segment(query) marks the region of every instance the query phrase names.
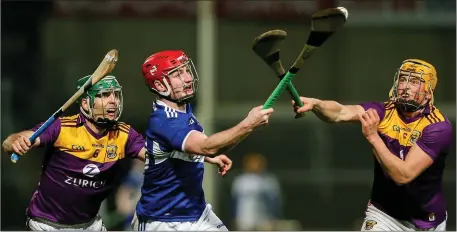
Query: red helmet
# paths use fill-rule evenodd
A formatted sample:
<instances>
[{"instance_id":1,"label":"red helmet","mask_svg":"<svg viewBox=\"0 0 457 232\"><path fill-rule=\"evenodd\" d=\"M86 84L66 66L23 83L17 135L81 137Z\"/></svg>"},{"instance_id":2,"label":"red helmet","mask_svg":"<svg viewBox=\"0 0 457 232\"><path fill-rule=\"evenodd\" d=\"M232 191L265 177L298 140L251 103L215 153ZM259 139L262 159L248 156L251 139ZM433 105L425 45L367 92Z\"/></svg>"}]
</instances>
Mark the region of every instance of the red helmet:
<instances>
[{"instance_id":1,"label":"red helmet","mask_svg":"<svg viewBox=\"0 0 457 232\"><path fill-rule=\"evenodd\" d=\"M150 90L164 98L177 103L187 103L194 97L197 90L198 76L191 59L181 50L166 50L153 54L147 58L142 66L142 72L146 83ZM183 80L183 85L178 87L174 86L173 90L170 82L169 75L182 67L186 67L192 78L192 82L186 84ZM189 88L192 87L192 93L181 97L172 99L171 92L178 88ZM167 89L166 91L162 91L157 90L154 81L160 81Z\"/></svg>"}]
</instances>

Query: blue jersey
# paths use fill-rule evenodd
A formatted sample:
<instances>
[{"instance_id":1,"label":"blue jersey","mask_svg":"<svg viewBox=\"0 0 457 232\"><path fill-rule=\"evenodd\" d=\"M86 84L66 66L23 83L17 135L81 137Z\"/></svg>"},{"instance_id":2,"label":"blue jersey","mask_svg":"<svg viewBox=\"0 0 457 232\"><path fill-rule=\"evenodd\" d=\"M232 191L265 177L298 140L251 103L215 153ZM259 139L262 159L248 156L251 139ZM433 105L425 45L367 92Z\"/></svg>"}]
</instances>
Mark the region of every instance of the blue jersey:
<instances>
[{"instance_id":1,"label":"blue jersey","mask_svg":"<svg viewBox=\"0 0 457 232\"><path fill-rule=\"evenodd\" d=\"M137 214L140 220L149 220L169 222L194 221L198 220L205 209L206 205L202 184L204 171L204 157L202 156L189 154L184 151L184 145L187 138L192 130L203 132L203 129L193 114L190 104L187 104L185 112L176 110L166 106L162 101L156 100L153 105L153 110L149 118L146 134L147 139L146 142L148 154L145 164L144 182L141 191L141 197L137 205Z\"/></svg>"}]
</instances>

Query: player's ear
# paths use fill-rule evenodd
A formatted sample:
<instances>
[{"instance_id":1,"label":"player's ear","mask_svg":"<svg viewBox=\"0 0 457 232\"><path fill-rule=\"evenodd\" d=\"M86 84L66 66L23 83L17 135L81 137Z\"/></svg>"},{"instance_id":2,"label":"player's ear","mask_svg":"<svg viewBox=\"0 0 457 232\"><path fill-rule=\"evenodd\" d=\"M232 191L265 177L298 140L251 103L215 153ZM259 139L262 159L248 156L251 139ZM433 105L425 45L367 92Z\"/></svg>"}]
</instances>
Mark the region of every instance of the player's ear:
<instances>
[{"instance_id":1,"label":"player's ear","mask_svg":"<svg viewBox=\"0 0 457 232\"><path fill-rule=\"evenodd\" d=\"M155 80L154 83L155 88L159 91L161 92L165 92L167 91L166 87L162 84L163 83L158 80Z\"/></svg>"}]
</instances>

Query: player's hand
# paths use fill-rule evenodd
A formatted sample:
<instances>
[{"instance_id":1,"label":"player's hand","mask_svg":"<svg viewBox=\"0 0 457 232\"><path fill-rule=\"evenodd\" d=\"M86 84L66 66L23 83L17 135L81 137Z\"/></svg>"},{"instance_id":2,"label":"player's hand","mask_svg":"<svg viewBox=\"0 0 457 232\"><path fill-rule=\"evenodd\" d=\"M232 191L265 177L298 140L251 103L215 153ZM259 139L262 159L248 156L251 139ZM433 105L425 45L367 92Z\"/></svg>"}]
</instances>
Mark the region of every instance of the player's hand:
<instances>
[{"instance_id":1,"label":"player's hand","mask_svg":"<svg viewBox=\"0 0 457 232\"><path fill-rule=\"evenodd\" d=\"M298 106L294 100L292 100L292 104L294 108L294 112L297 113L304 113L312 110L314 106L314 102L313 98L300 97L300 99L303 104L303 106L301 107Z\"/></svg>"},{"instance_id":2,"label":"player's hand","mask_svg":"<svg viewBox=\"0 0 457 232\"><path fill-rule=\"evenodd\" d=\"M369 140L375 136L379 136L378 133L378 127L380 120L379 116L376 110L371 108L359 115L359 118L361 122L362 126L362 132L365 137Z\"/></svg>"},{"instance_id":3,"label":"player's hand","mask_svg":"<svg viewBox=\"0 0 457 232\"><path fill-rule=\"evenodd\" d=\"M19 155L23 155L30 149L32 145L30 141L30 138L22 135L21 135L12 143L11 147L14 153L18 154Z\"/></svg>"},{"instance_id":4,"label":"player's hand","mask_svg":"<svg viewBox=\"0 0 457 232\"><path fill-rule=\"evenodd\" d=\"M250 128L254 129L260 126L267 124L270 116L273 112L273 108L266 109L262 109L262 105L254 108L249 112L248 116L244 119L244 123Z\"/></svg>"},{"instance_id":5,"label":"player's hand","mask_svg":"<svg viewBox=\"0 0 457 232\"><path fill-rule=\"evenodd\" d=\"M232 166L232 161L227 156L222 154L215 157L206 157L206 162L213 164L218 166L218 173L223 176L225 176Z\"/></svg>"}]
</instances>

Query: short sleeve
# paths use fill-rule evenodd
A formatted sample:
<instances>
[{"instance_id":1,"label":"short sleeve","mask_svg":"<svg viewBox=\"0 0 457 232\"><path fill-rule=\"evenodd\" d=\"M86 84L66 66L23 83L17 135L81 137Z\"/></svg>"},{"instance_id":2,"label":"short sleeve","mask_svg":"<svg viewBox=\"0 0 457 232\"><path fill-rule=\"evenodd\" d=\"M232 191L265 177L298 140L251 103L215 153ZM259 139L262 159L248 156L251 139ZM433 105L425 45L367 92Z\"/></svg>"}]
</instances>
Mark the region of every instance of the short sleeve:
<instances>
[{"instance_id":1,"label":"short sleeve","mask_svg":"<svg viewBox=\"0 0 457 232\"><path fill-rule=\"evenodd\" d=\"M450 149L452 142L453 134L452 130L452 126L447 122L438 122L425 127L420 138L417 140L416 144L435 161L441 153L446 152Z\"/></svg>"},{"instance_id":2,"label":"short sleeve","mask_svg":"<svg viewBox=\"0 0 457 232\"><path fill-rule=\"evenodd\" d=\"M385 104L382 102L365 102L360 104L364 109L366 111L371 108L375 109L376 110L378 114L380 119L382 120L384 118L385 114Z\"/></svg>"},{"instance_id":3,"label":"short sleeve","mask_svg":"<svg viewBox=\"0 0 457 232\"><path fill-rule=\"evenodd\" d=\"M60 119L57 119L37 137L41 138L40 139L40 147L45 145L54 144L58 137L60 133L61 127L61 123ZM45 122L41 122L30 130L36 132L44 123Z\"/></svg>"},{"instance_id":4,"label":"short sleeve","mask_svg":"<svg viewBox=\"0 0 457 232\"><path fill-rule=\"evenodd\" d=\"M194 130L193 128L189 127L188 123L184 122L184 124L182 120L174 119L168 121L162 125L160 133L162 133L162 135L167 141L171 146L174 149L183 152L184 146L185 141L190 132Z\"/></svg>"},{"instance_id":5,"label":"short sleeve","mask_svg":"<svg viewBox=\"0 0 457 232\"><path fill-rule=\"evenodd\" d=\"M131 127L130 128L129 133L126 145L126 157L134 158L138 155L141 150L145 145L145 141L144 137Z\"/></svg>"}]
</instances>

